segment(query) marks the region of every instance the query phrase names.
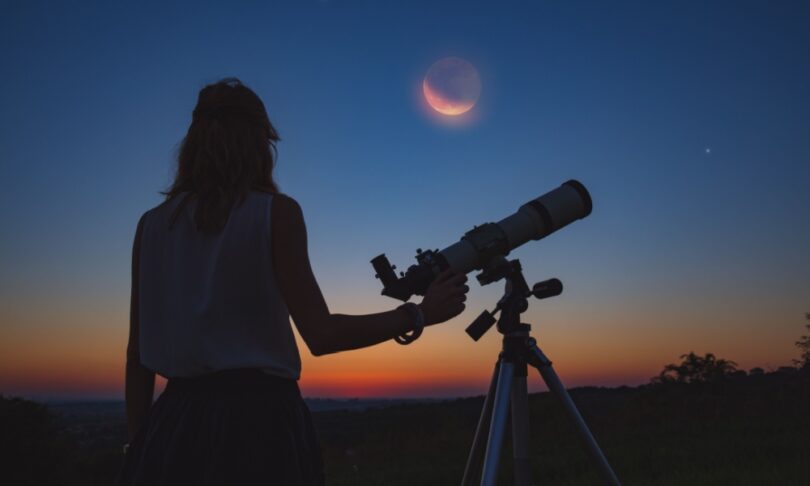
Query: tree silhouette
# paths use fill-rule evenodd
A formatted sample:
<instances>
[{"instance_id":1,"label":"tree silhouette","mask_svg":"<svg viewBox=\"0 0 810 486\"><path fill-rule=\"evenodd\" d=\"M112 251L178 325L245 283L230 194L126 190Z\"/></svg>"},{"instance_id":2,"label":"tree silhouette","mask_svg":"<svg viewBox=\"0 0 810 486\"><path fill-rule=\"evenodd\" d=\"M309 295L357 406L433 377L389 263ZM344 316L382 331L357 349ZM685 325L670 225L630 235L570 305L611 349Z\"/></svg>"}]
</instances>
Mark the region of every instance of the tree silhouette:
<instances>
[{"instance_id":1,"label":"tree silhouette","mask_svg":"<svg viewBox=\"0 0 810 486\"><path fill-rule=\"evenodd\" d=\"M801 353L799 360L794 360L794 363L800 368L810 368L810 313L806 313L805 317L808 322L804 325L808 331L808 334L801 337L795 344L799 349Z\"/></svg>"},{"instance_id":2,"label":"tree silhouette","mask_svg":"<svg viewBox=\"0 0 810 486\"><path fill-rule=\"evenodd\" d=\"M653 378L651 382L660 384L671 383L704 383L715 382L736 371L737 362L718 358L712 353L708 353L704 356L700 356L692 352L679 356L683 361L679 364L668 364L658 376Z\"/></svg>"},{"instance_id":3,"label":"tree silhouette","mask_svg":"<svg viewBox=\"0 0 810 486\"><path fill-rule=\"evenodd\" d=\"M18 398L11 398L0 395L0 455L3 465L0 480L3 484L32 485L58 485L63 486L75 484L76 462L76 445L61 429L55 417L44 405Z\"/></svg>"}]
</instances>

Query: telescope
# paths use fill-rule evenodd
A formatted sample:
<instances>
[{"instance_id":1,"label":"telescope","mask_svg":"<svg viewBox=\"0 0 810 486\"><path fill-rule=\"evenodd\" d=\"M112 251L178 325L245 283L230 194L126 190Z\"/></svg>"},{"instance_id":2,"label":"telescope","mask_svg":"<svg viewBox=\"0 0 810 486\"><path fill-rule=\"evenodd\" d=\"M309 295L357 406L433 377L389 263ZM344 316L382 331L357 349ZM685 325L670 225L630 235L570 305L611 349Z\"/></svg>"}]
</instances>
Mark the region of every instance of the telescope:
<instances>
[{"instance_id":1,"label":"telescope","mask_svg":"<svg viewBox=\"0 0 810 486\"><path fill-rule=\"evenodd\" d=\"M562 293L562 283L556 278L537 283L530 288L523 274L519 260L505 258L510 251L531 240L539 240L592 212L592 201L586 188L577 180L569 180L557 188L523 205L514 213L496 223L485 223L470 230L457 242L440 251L417 251L416 262L398 277L384 253L370 261L383 285L383 295L406 301L414 294L423 295L437 275L447 269L463 274L476 270L482 270L476 277L482 285L505 279L505 291L493 311L484 310L466 330L467 334L476 341L497 322L497 331L503 335L502 346L483 405L462 480L462 486L495 486L498 482L498 469L508 421L512 423L512 453L514 460L512 471L515 486L533 485L529 443L528 366L537 369L552 394L558 397L597 468L603 484L621 486L617 477L548 358L539 347L537 340L530 335L531 325L523 322L521 315L529 309L528 297L542 299Z\"/></svg>"},{"instance_id":2,"label":"telescope","mask_svg":"<svg viewBox=\"0 0 810 486\"><path fill-rule=\"evenodd\" d=\"M577 220L588 216L592 210L592 200L585 186L576 180L569 180L557 188L524 204L514 213L496 223L485 223L470 230L457 242L442 250L417 250L417 264L410 267L398 277L395 272L396 267L392 266L384 253L371 260L372 265L383 286L382 294L405 302L413 295L424 295L428 287L438 274L447 269L463 274L478 270L483 270L477 277L482 286L502 278L498 274L497 265L488 270L488 264L496 258L508 255L510 251L531 240L539 240Z\"/></svg>"}]
</instances>

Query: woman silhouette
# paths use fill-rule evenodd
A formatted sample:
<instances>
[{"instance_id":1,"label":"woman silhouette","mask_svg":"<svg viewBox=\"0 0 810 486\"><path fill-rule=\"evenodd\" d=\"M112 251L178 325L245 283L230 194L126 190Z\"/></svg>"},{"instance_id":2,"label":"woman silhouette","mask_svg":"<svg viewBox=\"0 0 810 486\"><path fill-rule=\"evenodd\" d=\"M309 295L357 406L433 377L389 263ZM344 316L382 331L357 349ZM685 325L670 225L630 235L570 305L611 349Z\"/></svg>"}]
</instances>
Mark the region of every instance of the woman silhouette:
<instances>
[{"instance_id":1,"label":"woman silhouette","mask_svg":"<svg viewBox=\"0 0 810 486\"><path fill-rule=\"evenodd\" d=\"M311 353L315 356L374 345L395 338L406 343L418 336L423 326L443 322L461 313L468 289L464 275L441 274L418 305L407 304L389 312L354 316L330 313L310 267L304 218L297 201L279 192L272 176L277 135L258 96L237 79L226 79L201 89L189 129L179 151L176 177L162 204L144 213L138 224L133 247L130 328L126 372L126 400L130 445L117 483L121 485L250 485L255 484L310 485L324 483L321 453L308 410L299 393L300 360L290 323L290 316ZM155 373L168 378L166 389L152 405Z\"/></svg>"}]
</instances>

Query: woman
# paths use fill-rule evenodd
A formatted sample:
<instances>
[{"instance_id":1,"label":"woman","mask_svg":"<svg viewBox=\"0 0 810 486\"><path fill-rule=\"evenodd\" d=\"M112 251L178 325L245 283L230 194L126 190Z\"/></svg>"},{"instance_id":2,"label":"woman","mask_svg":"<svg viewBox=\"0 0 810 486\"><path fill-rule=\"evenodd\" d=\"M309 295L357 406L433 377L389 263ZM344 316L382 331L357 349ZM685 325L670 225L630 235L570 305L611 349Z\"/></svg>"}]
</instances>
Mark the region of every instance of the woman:
<instances>
[{"instance_id":1,"label":"woman","mask_svg":"<svg viewBox=\"0 0 810 486\"><path fill-rule=\"evenodd\" d=\"M277 135L258 96L236 79L227 79L201 89L186 137L179 150L177 174L164 203L146 212L139 221L133 246L131 312L126 372L126 400L130 442L118 485L193 484L197 485L250 484L309 485L324 483L321 455L309 412L299 393L300 359L289 321L291 316L305 344L314 356L371 346L395 338L404 344L418 337L422 326L443 322L461 313L468 289L464 275L440 274L419 305L407 304L388 312L355 316L330 313L309 264L305 223L297 201L278 192L272 176ZM155 373L168 378L166 390L152 405Z\"/></svg>"}]
</instances>

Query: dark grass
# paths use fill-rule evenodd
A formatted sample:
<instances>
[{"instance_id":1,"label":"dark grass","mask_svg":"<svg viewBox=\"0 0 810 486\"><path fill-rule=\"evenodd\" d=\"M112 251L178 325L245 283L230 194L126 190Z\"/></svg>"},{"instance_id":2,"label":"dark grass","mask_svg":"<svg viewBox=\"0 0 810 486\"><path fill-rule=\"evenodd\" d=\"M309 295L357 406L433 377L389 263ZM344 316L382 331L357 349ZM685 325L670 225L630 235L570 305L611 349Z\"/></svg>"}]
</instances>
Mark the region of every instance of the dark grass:
<instances>
[{"instance_id":1,"label":"dark grass","mask_svg":"<svg viewBox=\"0 0 810 486\"><path fill-rule=\"evenodd\" d=\"M810 405L807 378L776 376L740 380L719 385L672 385L656 387L605 389L590 388L574 390L572 394L624 485L810 484ZM322 432L328 477L333 485L422 485L459 484L483 399L479 397L436 404L402 406L356 413L348 412L318 414L317 423ZM599 480L560 404L549 393L530 396L531 454L534 480L543 484L576 485L599 484ZM509 484L512 475L508 446L502 462L501 484Z\"/></svg>"},{"instance_id":2,"label":"dark grass","mask_svg":"<svg viewBox=\"0 0 810 486\"><path fill-rule=\"evenodd\" d=\"M731 485L810 484L810 376L797 373L770 373L765 375L731 378L715 384L666 385L631 388L579 388L571 394L624 485ZM352 411L329 411L313 413L322 440L328 485L386 485L391 486L452 485L460 482L484 397L426 403L411 403ZM58 414L32 402L0 398L0 455L3 459L2 485L110 484L121 463L121 446L126 436L122 404L55 408ZM539 484L574 485L600 483L561 406L553 396L543 393L530 395L531 454L534 480ZM511 462L507 445L501 467L501 484L511 484Z\"/></svg>"}]
</instances>

